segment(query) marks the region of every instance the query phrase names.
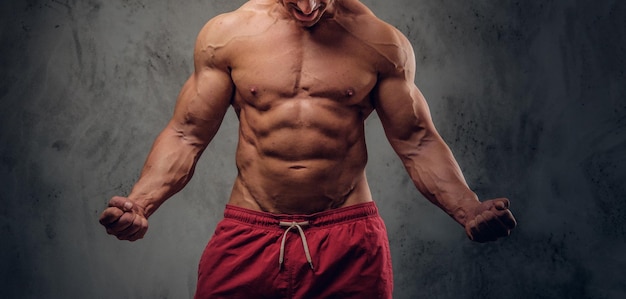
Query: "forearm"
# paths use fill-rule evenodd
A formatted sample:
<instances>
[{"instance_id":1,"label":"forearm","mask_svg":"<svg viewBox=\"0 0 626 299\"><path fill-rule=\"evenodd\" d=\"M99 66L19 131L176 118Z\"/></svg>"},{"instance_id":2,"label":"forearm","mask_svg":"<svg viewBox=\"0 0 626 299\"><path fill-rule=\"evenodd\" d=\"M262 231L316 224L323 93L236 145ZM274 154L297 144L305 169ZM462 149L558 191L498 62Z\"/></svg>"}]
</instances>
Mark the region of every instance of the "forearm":
<instances>
[{"instance_id":1,"label":"forearm","mask_svg":"<svg viewBox=\"0 0 626 299\"><path fill-rule=\"evenodd\" d=\"M146 161L139 179L127 197L144 208L147 217L154 213L159 206L169 198L183 188L190 180L193 174L196 163L205 147L205 145L192 142L181 133L168 126L156 139Z\"/></svg>"},{"instance_id":2,"label":"forearm","mask_svg":"<svg viewBox=\"0 0 626 299\"><path fill-rule=\"evenodd\" d=\"M415 142L407 141L398 142L395 147L403 162L410 177L419 191L430 201L439 207L461 225L465 225L468 210L475 207L479 202L477 195L470 189L465 180L461 170L452 153L440 136L434 134L434 136L424 136Z\"/></svg>"}]
</instances>

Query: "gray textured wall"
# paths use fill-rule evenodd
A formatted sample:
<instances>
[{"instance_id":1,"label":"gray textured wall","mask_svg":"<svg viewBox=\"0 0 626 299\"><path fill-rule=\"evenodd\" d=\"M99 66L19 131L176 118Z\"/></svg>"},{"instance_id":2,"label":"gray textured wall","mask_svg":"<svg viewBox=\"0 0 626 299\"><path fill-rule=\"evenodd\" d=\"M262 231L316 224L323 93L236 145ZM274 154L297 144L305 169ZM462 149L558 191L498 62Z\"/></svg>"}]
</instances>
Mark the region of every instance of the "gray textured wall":
<instances>
[{"instance_id":1,"label":"gray textured wall","mask_svg":"<svg viewBox=\"0 0 626 299\"><path fill-rule=\"evenodd\" d=\"M617 0L578 1L574 0L533 1L369 0L364 3L407 35L416 49L418 67L417 82L430 103L435 122L456 155L471 185L482 198L510 196L520 226L508 240L483 245L467 242L462 229L418 195L386 141L375 115L367 121L371 161L367 170L373 191L390 233L396 283L395 298L625 298L626 256L626 66L626 2ZM96 220L111 195L126 194L137 177L152 141L169 117L179 88L192 69L191 50L197 32L210 17L237 7L244 1L94 0L3 0L0 4L0 234L0 298L188 298L193 295L198 257L219 218L235 172L233 164L237 122L231 110L216 139L200 162L195 178L186 189L163 206L151 219L151 228L145 240L134 243L120 242L106 235Z\"/></svg>"}]
</instances>

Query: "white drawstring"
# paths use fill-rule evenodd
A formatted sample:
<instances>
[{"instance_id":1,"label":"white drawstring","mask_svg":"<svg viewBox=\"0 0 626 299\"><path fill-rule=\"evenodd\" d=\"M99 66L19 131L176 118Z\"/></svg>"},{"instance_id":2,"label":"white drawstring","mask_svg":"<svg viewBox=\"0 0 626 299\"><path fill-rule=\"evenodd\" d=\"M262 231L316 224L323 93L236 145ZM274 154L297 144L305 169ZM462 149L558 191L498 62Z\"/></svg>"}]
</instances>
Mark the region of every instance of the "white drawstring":
<instances>
[{"instance_id":1,"label":"white drawstring","mask_svg":"<svg viewBox=\"0 0 626 299\"><path fill-rule=\"evenodd\" d=\"M281 243L279 259L279 269L281 269L284 261L284 255L286 238L287 234L291 229L296 228L299 232L303 245L306 258L311 268L314 269L307 241L302 226L309 226L309 221L299 222L282 222L282 220L279 224L280 226L287 227L283 234Z\"/></svg>"}]
</instances>

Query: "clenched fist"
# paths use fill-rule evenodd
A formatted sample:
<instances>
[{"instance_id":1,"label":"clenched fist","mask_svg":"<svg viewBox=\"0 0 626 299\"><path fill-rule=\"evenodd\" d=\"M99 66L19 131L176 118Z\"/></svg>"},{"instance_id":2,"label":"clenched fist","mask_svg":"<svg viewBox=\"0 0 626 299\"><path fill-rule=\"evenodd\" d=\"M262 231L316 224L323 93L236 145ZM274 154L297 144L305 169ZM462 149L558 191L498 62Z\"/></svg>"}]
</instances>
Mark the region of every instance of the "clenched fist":
<instances>
[{"instance_id":1,"label":"clenched fist","mask_svg":"<svg viewBox=\"0 0 626 299\"><path fill-rule=\"evenodd\" d=\"M489 200L482 202L474 208L468 211L465 226L465 230L468 237L472 240L478 242L485 242L494 241L499 238L508 236L513 228L517 225L516 221L509 208L510 203L508 199L504 198Z\"/></svg>"},{"instance_id":2,"label":"clenched fist","mask_svg":"<svg viewBox=\"0 0 626 299\"><path fill-rule=\"evenodd\" d=\"M137 240L143 238L148 228L148 222L145 216L144 208L128 199L128 198L116 196L109 201L108 208L104 210L98 221L105 227L108 234L116 236L120 240L136 241Z\"/></svg>"}]
</instances>

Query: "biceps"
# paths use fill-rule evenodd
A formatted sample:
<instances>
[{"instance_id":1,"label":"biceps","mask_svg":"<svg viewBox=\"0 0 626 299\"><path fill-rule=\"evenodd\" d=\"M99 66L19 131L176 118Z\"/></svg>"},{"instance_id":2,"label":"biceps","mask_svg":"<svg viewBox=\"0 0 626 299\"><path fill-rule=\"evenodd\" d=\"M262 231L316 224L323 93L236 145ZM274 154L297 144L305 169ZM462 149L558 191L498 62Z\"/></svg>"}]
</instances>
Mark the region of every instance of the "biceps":
<instances>
[{"instance_id":1,"label":"biceps","mask_svg":"<svg viewBox=\"0 0 626 299\"><path fill-rule=\"evenodd\" d=\"M419 89L412 83L407 82L403 80L393 80L382 83L379 87L377 95L376 109L384 129L387 137L397 151L396 144L409 142L411 143L420 142L425 138L437 135L433 124L427 103Z\"/></svg>"},{"instance_id":2,"label":"biceps","mask_svg":"<svg viewBox=\"0 0 626 299\"><path fill-rule=\"evenodd\" d=\"M194 73L190 77L184 85L179 95L173 117L170 126L179 134L193 143L206 144L214 137L218 130L232 98L233 86L229 75L220 70L207 69Z\"/></svg>"}]
</instances>

